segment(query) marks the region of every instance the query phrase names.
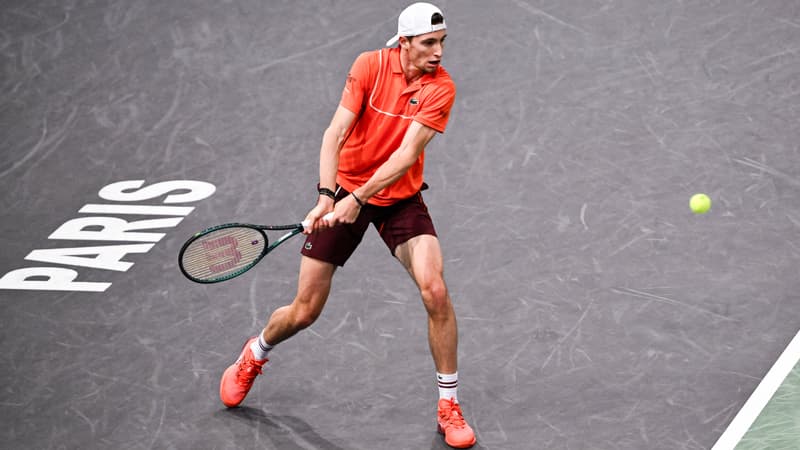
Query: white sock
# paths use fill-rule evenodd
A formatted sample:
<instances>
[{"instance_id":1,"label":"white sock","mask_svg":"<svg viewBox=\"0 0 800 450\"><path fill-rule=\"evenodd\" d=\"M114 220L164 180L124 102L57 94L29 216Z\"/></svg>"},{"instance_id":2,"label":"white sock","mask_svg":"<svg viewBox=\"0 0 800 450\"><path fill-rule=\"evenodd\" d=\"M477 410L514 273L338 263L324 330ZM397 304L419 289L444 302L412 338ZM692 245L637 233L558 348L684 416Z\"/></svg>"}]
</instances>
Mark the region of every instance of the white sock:
<instances>
[{"instance_id":1,"label":"white sock","mask_svg":"<svg viewBox=\"0 0 800 450\"><path fill-rule=\"evenodd\" d=\"M457 395L458 377L457 372L452 374L443 374L436 372L440 399L453 399L455 403L458 403Z\"/></svg>"},{"instance_id":2,"label":"white sock","mask_svg":"<svg viewBox=\"0 0 800 450\"><path fill-rule=\"evenodd\" d=\"M258 339L253 341L250 347L254 357L257 360L262 360L267 359L267 355L273 348L273 346L269 344L264 340L263 333L261 333Z\"/></svg>"}]
</instances>

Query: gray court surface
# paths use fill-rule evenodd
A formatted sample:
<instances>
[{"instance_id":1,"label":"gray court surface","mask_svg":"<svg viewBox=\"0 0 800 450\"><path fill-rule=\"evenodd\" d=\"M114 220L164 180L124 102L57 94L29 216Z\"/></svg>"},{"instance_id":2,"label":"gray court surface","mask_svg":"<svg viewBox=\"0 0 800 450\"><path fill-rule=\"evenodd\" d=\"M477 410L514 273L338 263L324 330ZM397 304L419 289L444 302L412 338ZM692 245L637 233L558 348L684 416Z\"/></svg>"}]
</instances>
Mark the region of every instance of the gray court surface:
<instances>
[{"instance_id":1,"label":"gray court surface","mask_svg":"<svg viewBox=\"0 0 800 450\"><path fill-rule=\"evenodd\" d=\"M203 0L59 1L4 0L0 6L0 277L0 431L0 447L12 449L445 449L435 427L436 384L426 339L426 317L413 283L371 230L351 261L338 273L325 313L311 328L276 348L267 369L241 407L228 410L218 401L218 378L271 312L294 296L301 239L285 244L247 275L219 285L195 285L182 277L176 264L179 247L195 231L223 222L285 223L299 221L316 202L317 159L322 133L335 109L351 62L360 52L380 47L396 30L396 16L408 2ZM710 449L798 330L800 322L800 195L800 3L795 1L501 0L488 2L440 0L449 28L444 64L459 88L449 127L426 150L426 195L445 253L445 272L460 324L460 399L482 449ZM707 215L692 215L687 202L694 192L706 192L715 202Z\"/></svg>"}]
</instances>

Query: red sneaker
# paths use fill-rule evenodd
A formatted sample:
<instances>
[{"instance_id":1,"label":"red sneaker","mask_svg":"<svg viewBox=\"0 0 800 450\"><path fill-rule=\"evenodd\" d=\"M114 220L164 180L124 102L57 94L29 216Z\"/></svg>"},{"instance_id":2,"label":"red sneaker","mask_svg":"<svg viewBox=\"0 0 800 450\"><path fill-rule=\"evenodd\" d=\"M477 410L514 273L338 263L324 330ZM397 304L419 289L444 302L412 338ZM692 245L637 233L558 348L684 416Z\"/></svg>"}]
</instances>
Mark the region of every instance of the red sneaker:
<instances>
[{"instance_id":1,"label":"red sneaker","mask_svg":"<svg viewBox=\"0 0 800 450\"><path fill-rule=\"evenodd\" d=\"M444 435L446 443L450 446L456 448L467 448L471 447L476 443L476 439L473 430L466 422L464 418L459 404L455 403L454 399L440 399L438 403L438 432Z\"/></svg>"},{"instance_id":2,"label":"red sneaker","mask_svg":"<svg viewBox=\"0 0 800 450\"><path fill-rule=\"evenodd\" d=\"M228 407L236 407L242 402L251 388L257 375L262 374L262 367L269 359L255 360L250 345L259 337L253 337L246 342L240 355L236 362L227 368L223 374L220 383L220 397L223 404Z\"/></svg>"}]
</instances>

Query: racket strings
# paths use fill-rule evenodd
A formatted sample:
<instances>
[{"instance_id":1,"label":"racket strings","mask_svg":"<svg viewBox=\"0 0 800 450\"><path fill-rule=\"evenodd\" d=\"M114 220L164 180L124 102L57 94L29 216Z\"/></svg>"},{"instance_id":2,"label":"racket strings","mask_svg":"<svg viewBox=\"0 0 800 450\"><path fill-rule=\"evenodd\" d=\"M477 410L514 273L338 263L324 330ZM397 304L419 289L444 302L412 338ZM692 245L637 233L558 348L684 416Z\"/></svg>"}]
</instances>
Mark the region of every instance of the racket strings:
<instances>
[{"instance_id":1,"label":"racket strings","mask_svg":"<svg viewBox=\"0 0 800 450\"><path fill-rule=\"evenodd\" d=\"M260 259L267 244L266 238L262 233L255 229L244 227L231 227L216 230L200 237L189 244L182 255L182 265L186 273L191 277L197 280L208 281L223 279L251 266Z\"/></svg>"}]
</instances>

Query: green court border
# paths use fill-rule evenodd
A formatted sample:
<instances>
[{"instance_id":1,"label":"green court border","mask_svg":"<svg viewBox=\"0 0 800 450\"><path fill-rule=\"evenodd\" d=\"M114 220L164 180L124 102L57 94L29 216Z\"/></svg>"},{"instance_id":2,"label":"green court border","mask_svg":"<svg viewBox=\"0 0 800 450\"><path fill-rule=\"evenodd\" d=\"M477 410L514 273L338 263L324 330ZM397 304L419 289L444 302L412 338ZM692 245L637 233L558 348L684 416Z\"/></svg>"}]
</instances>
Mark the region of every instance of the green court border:
<instances>
[{"instance_id":1,"label":"green court border","mask_svg":"<svg viewBox=\"0 0 800 450\"><path fill-rule=\"evenodd\" d=\"M712 448L712 450L740 450L754 448L778 448L776 447L763 447L764 442L756 442L756 435L748 436L745 442L739 446L746 434L751 430L755 433L760 432L766 423L772 420L767 414L764 419L754 426L756 421L776 394L792 372L796 369L800 360L800 332L799 330L784 351L731 422L725 431ZM784 388L789 389L797 395L799 389L797 385L791 384ZM789 383L794 383L795 377L788 378Z\"/></svg>"}]
</instances>

